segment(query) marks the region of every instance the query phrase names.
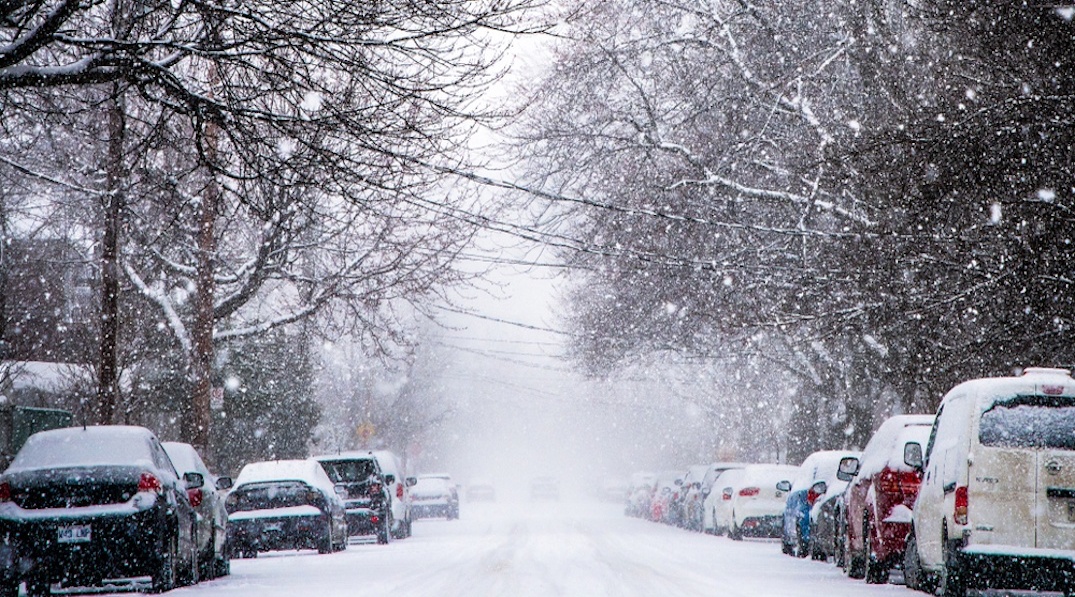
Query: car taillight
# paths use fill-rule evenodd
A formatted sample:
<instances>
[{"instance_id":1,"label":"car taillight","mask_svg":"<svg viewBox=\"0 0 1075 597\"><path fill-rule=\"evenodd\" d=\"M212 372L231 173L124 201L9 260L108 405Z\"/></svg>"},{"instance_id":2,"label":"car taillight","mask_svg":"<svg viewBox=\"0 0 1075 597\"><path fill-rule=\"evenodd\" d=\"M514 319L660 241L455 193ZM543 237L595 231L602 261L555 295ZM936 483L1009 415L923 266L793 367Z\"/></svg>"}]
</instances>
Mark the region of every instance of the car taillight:
<instances>
[{"instance_id":1,"label":"car taillight","mask_svg":"<svg viewBox=\"0 0 1075 597\"><path fill-rule=\"evenodd\" d=\"M727 488L722 491L722 498L724 501L728 501L732 499L733 495L733 492L731 488Z\"/></svg>"},{"instance_id":2,"label":"car taillight","mask_svg":"<svg viewBox=\"0 0 1075 597\"><path fill-rule=\"evenodd\" d=\"M11 488L9 483L5 481L5 482L0 483L0 502L7 502L11 501Z\"/></svg>"},{"instance_id":3,"label":"car taillight","mask_svg":"<svg viewBox=\"0 0 1075 597\"><path fill-rule=\"evenodd\" d=\"M192 507L199 507L203 500L203 494L201 488L195 489L188 489L187 491L188 499Z\"/></svg>"},{"instance_id":4,"label":"car taillight","mask_svg":"<svg viewBox=\"0 0 1075 597\"><path fill-rule=\"evenodd\" d=\"M749 487L739 490L739 497L752 497L756 496L760 494L760 488L756 487Z\"/></svg>"},{"instance_id":5,"label":"car taillight","mask_svg":"<svg viewBox=\"0 0 1075 597\"><path fill-rule=\"evenodd\" d=\"M396 496L397 498L402 500L404 497L404 487L402 483L398 483L397 486L396 492Z\"/></svg>"},{"instance_id":6,"label":"car taillight","mask_svg":"<svg viewBox=\"0 0 1075 597\"><path fill-rule=\"evenodd\" d=\"M961 486L956 488L955 495L954 519L957 524L964 525L968 523L968 486Z\"/></svg>"},{"instance_id":7,"label":"car taillight","mask_svg":"<svg viewBox=\"0 0 1075 597\"><path fill-rule=\"evenodd\" d=\"M148 492L161 493L163 489L161 482L156 476L148 472L143 472L140 477L138 485L138 492Z\"/></svg>"}]
</instances>

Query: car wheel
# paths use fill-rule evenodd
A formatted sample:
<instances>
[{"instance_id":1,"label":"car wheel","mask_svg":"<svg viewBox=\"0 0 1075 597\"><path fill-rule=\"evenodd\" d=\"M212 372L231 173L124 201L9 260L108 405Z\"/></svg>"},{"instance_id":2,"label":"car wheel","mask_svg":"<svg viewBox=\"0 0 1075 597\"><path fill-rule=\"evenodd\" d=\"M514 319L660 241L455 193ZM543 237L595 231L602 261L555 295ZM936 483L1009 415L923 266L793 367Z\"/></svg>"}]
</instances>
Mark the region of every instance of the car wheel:
<instances>
[{"instance_id":1,"label":"car wheel","mask_svg":"<svg viewBox=\"0 0 1075 597\"><path fill-rule=\"evenodd\" d=\"M327 521L324 529L323 536L318 538L317 545L317 550L319 554L328 554L334 551L334 546L331 520Z\"/></svg>"},{"instance_id":2,"label":"car wheel","mask_svg":"<svg viewBox=\"0 0 1075 597\"><path fill-rule=\"evenodd\" d=\"M796 540L796 553L797 557L804 558L809 554L809 547L806 540L804 540L800 531L797 535Z\"/></svg>"},{"instance_id":3,"label":"car wheel","mask_svg":"<svg viewBox=\"0 0 1075 597\"><path fill-rule=\"evenodd\" d=\"M929 578L929 575L922 569L918 551L916 538L912 529L907 539L903 560L903 564L905 583L906 587L913 590L923 591L932 594L935 588Z\"/></svg>"},{"instance_id":4,"label":"car wheel","mask_svg":"<svg viewBox=\"0 0 1075 597\"><path fill-rule=\"evenodd\" d=\"M794 555L794 548L793 543L785 537L781 541L782 553L786 555Z\"/></svg>"},{"instance_id":5,"label":"car wheel","mask_svg":"<svg viewBox=\"0 0 1075 597\"><path fill-rule=\"evenodd\" d=\"M186 562L179 574L177 581L179 586L191 586L199 583L200 561L200 556L197 550L197 541L196 532L192 529L191 535L192 547L185 555Z\"/></svg>"},{"instance_id":6,"label":"car wheel","mask_svg":"<svg viewBox=\"0 0 1075 597\"><path fill-rule=\"evenodd\" d=\"M862 534L864 550L864 576L867 584L884 584L888 582L889 576L889 568L884 562L878 561L875 556L872 544L873 540L871 527L868 517L864 517Z\"/></svg>"},{"instance_id":7,"label":"car wheel","mask_svg":"<svg viewBox=\"0 0 1075 597\"><path fill-rule=\"evenodd\" d=\"M220 556L215 557L213 564L213 577L218 578L228 576L230 575L230 558L227 551L223 551Z\"/></svg>"},{"instance_id":8,"label":"car wheel","mask_svg":"<svg viewBox=\"0 0 1075 597\"><path fill-rule=\"evenodd\" d=\"M741 541L743 538L741 530L735 523L733 519L728 534L729 538L735 541Z\"/></svg>"},{"instance_id":9,"label":"car wheel","mask_svg":"<svg viewBox=\"0 0 1075 597\"><path fill-rule=\"evenodd\" d=\"M158 593L165 592L171 590L176 586L178 557L178 538L174 535L168 539L167 544L159 555L155 570L151 576L151 592Z\"/></svg>"},{"instance_id":10,"label":"car wheel","mask_svg":"<svg viewBox=\"0 0 1075 597\"><path fill-rule=\"evenodd\" d=\"M377 544L386 545L390 542L391 536L390 522L386 516L382 521L377 531Z\"/></svg>"},{"instance_id":11,"label":"car wheel","mask_svg":"<svg viewBox=\"0 0 1075 597\"><path fill-rule=\"evenodd\" d=\"M48 597L52 594L51 589L51 582L46 579L38 577L39 578L31 578L26 580L27 597ZM16 588L16 595L17 593L17 586Z\"/></svg>"},{"instance_id":12,"label":"car wheel","mask_svg":"<svg viewBox=\"0 0 1075 597\"><path fill-rule=\"evenodd\" d=\"M966 589L961 560L958 550L953 548L948 538L946 527L942 536L943 561L944 561L938 582L939 590L938 594L942 597L965 597Z\"/></svg>"}]
</instances>

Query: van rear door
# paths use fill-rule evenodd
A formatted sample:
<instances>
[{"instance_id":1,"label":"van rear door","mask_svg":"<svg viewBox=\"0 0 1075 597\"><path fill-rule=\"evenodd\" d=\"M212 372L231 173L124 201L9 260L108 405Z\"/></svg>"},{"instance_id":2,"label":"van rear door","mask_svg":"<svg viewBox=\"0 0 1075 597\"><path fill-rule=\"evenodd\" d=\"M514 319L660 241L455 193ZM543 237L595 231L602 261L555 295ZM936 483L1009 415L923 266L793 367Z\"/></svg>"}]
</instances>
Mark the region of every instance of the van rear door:
<instances>
[{"instance_id":1,"label":"van rear door","mask_svg":"<svg viewBox=\"0 0 1075 597\"><path fill-rule=\"evenodd\" d=\"M999 487L1007 485L1006 478L1013 478L1016 486L1028 482L1033 483L1033 495L1022 496L1020 492L1008 496L1007 508L990 517L999 531L1004 527L993 542L1007 545L1056 549L1075 549L1075 433L1075 396L1029 395L998 401L981 416L979 437L983 446L983 456L995 453L1005 455L996 462L980 467L977 461L972 468L971 479L1000 480L993 484ZM1033 537L1024 537L1006 527L1025 523L1033 532ZM1029 472L1023 468L1024 462L1031 464ZM978 504L972 503L970 507L973 512Z\"/></svg>"}]
</instances>

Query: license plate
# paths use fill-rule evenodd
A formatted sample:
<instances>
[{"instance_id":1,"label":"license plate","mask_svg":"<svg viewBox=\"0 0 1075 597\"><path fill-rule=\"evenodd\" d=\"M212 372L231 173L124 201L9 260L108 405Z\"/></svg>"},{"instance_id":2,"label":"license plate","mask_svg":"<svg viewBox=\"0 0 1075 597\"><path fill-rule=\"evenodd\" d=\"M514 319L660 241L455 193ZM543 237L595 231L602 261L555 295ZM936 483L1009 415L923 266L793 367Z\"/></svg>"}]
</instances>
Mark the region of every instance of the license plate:
<instances>
[{"instance_id":1,"label":"license plate","mask_svg":"<svg viewBox=\"0 0 1075 597\"><path fill-rule=\"evenodd\" d=\"M90 542L92 537L91 525L70 525L72 526L59 527L57 540L61 543L79 543Z\"/></svg>"}]
</instances>

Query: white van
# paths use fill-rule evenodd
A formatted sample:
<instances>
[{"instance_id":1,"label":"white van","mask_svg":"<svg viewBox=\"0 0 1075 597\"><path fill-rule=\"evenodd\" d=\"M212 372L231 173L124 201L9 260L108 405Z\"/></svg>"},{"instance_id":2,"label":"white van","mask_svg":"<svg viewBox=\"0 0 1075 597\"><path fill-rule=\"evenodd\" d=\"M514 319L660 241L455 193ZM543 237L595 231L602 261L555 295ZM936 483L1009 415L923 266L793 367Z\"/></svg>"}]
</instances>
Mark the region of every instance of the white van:
<instances>
[{"instance_id":1,"label":"white van","mask_svg":"<svg viewBox=\"0 0 1075 597\"><path fill-rule=\"evenodd\" d=\"M967 589L1023 589L1057 591L1075 595L1075 380L1066 369L1029 368L1019 377L980 379L962 383L950 391L941 402L923 460L921 455L909 454L907 460L918 463L925 473L913 512L913 533L908 539L905 561L907 586L930 591L938 584L942 595L964 595Z\"/></svg>"}]
</instances>

